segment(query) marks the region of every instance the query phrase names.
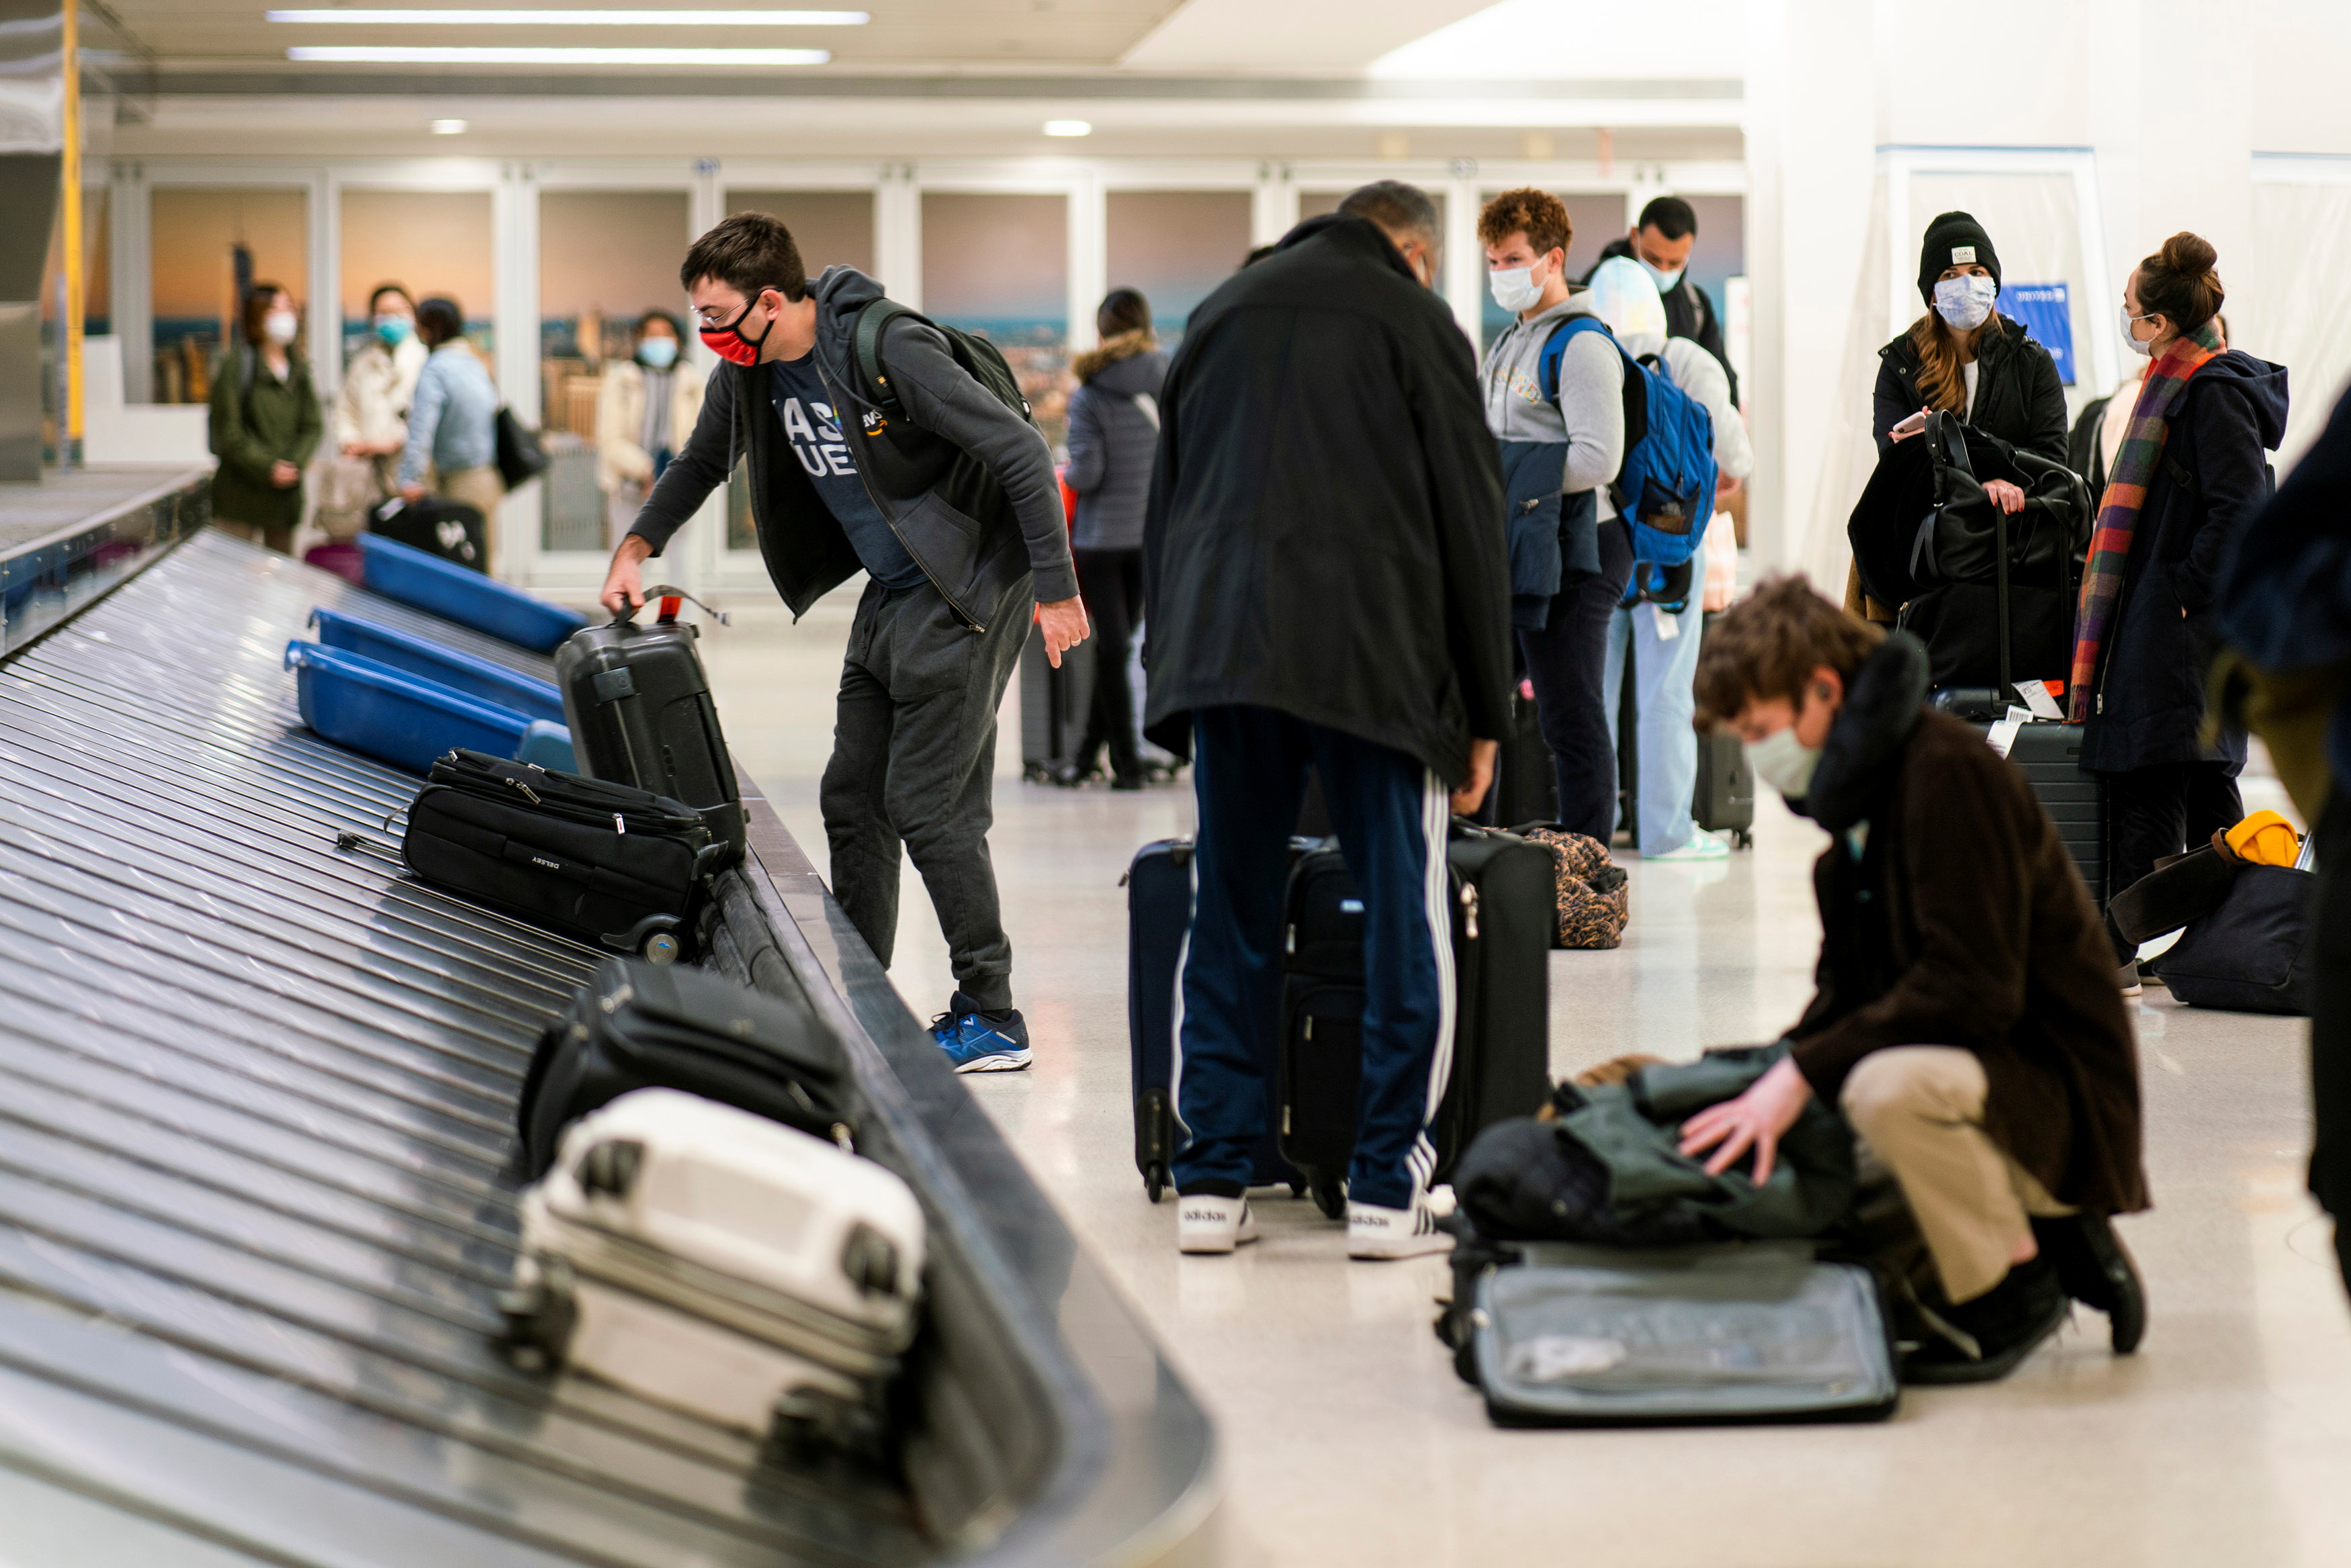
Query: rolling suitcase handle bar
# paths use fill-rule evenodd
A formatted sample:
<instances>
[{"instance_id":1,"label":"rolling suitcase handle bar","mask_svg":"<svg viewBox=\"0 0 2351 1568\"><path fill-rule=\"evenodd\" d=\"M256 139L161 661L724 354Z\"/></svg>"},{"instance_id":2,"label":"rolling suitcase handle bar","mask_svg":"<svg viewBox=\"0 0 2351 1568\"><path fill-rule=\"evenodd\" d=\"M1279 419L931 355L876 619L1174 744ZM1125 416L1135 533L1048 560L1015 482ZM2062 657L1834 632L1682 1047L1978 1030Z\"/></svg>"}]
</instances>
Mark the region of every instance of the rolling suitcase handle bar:
<instances>
[{"instance_id":1,"label":"rolling suitcase handle bar","mask_svg":"<svg viewBox=\"0 0 2351 1568\"><path fill-rule=\"evenodd\" d=\"M721 626L729 625L729 617L677 587L661 584L644 591L647 600L659 600L658 623L673 623L677 618L682 602L692 602ZM639 607L627 607L616 615L614 624L626 624L633 621Z\"/></svg>"}]
</instances>

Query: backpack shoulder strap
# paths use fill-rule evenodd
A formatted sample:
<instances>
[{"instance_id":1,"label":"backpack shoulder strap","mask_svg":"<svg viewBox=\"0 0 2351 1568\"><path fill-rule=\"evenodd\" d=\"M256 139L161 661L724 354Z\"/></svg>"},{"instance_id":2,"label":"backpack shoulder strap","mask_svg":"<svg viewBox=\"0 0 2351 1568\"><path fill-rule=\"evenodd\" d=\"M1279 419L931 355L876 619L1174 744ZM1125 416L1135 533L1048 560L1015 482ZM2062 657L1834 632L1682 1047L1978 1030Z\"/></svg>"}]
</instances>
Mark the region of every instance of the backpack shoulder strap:
<instances>
[{"instance_id":1,"label":"backpack shoulder strap","mask_svg":"<svg viewBox=\"0 0 2351 1568\"><path fill-rule=\"evenodd\" d=\"M861 308L852 336L855 361L866 398L887 414L900 414L904 409L890 384L880 355L880 339L889 322L902 316L925 319L908 306L883 296Z\"/></svg>"},{"instance_id":2,"label":"backpack shoulder strap","mask_svg":"<svg viewBox=\"0 0 2351 1568\"><path fill-rule=\"evenodd\" d=\"M1563 320L1551 333L1539 355L1538 383L1544 401L1556 402L1560 389L1560 367L1568 340L1582 332L1597 331L1606 336L1614 342L1614 335L1604 322L1594 316L1580 315Z\"/></svg>"}]
</instances>

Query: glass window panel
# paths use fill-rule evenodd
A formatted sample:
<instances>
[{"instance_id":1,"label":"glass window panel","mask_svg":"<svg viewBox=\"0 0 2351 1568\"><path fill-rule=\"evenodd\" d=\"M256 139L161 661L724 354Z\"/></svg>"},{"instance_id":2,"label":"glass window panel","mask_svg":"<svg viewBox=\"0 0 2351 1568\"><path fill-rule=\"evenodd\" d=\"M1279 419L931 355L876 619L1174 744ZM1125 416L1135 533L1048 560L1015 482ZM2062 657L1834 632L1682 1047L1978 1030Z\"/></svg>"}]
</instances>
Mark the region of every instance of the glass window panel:
<instances>
[{"instance_id":1,"label":"glass window panel","mask_svg":"<svg viewBox=\"0 0 2351 1568\"><path fill-rule=\"evenodd\" d=\"M380 284L401 284L417 300L438 296L455 300L465 316L468 338L492 365L494 286L492 197L487 191L444 192L347 190L341 195L340 300L346 363L363 345L370 329L366 308L370 296Z\"/></svg>"},{"instance_id":2,"label":"glass window panel","mask_svg":"<svg viewBox=\"0 0 2351 1568\"><path fill-rule=\"evenodd\" d=\"M1729 279L1745 275L1744 254L1743 197L1736 195L1687 196L1698 225L1687 268L1692 282L1706 292L1719 316L1724 310Z\"/></svg>"},{"instance_id":3,"label":"glass window panel","mask_svg":"<svg viewBox=\"0 0 2351 1568\"><path fill-rule=\"evenodd\" d=\"M1251 197L1247 192L1113 192L1107 194L1107 277L1112 287L1134 287L1149 302L1156 332L1170 351L1181 338L1185 319L1209 293L1243 264L1250 248Z\"/></svg>"},{"instance_id":4,"label":"glass window panel","mask_svg":"<svg viewBox=\"0 0 2351 1568\"><path fill-rule=\"evenodd\" d=\"M549 191L540 195L540 352L543 439L549 461L541 511L541 549L602 553L616 544L643 501L643 487L628 484L609 495L599 487L597 413L606 367L633 356L637 323L649 311L667 312L681 333L687 302L676 272L691 238L689 196L684 191ZM685 431L671 431L669 451L684 441ZM611 432L634 443L641 431ZM692 364L681 363L678 374L697 374Z\"/></svg>"},{"instance_id":5,"label":"glass window panel","mask_svg":"<svg viewBox=\"0 0 2351 1568\"><path fill-rule=\"evenodd\" d=\"M727 192L726 209L729 214L747 211L764 212L781 219L791 231L807 273L812 279L831 265L845 265L872 275L875 271L873 235L873 194L869 191L803 191L744 189ZM726 543L728 550L749 551L758 547L750 515L747 476L739 465L729 480Z\"/></svg>"},{"instance_id":6,"label":"glass window panel","mask_svg":"<svg viewBox=\"0 0 2351 1568\"><path fill-rule=\"evenodd\" d=\"M152 190L152 299L154 355L154 401L197 404L208 400L213 363L235 332L236 278L241 268L249 279L279 283L308 302L307 193L299 189L247 189L166 186Z\"/></svg>"},{"instance_id":7,"label":"glass window panel","mask_svg":"<svg viewBox=\"0 0 2351 1568\"><path fill-rule=\"evenodd\" d=\"M986 334L1005 355L1050 441L1057 451L1066 443L1066 406L1068 254L1066 198L1059 194L925 192L922 208L923 288L926 313L947 324Z\"/></svg>"}]
</instances>

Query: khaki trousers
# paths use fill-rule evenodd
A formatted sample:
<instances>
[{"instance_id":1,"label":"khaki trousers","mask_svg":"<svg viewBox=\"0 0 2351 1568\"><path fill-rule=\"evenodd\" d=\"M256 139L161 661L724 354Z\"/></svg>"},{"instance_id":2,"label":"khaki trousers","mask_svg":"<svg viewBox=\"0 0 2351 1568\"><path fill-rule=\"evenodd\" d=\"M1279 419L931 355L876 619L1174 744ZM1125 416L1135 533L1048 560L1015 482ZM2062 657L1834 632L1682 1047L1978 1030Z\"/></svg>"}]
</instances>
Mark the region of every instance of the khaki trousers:
<instances>
[{"instance_id":1,"label":"khaki trousers","mask_svg":"<svg viewBox=\"0 0 2351 1568\"><path fill-rule=\"evenodd\" d=\"M475 507L484 516L485 568L496 571L498 509L507 492L496 466L486 464L436 476L434 490L437 495Z\"/></svg>"},{"instance_id":2,"label":"khaki trousers","mask_svg":"<svg viewBox=\"0 0 2351 1568\"><path fill-rule=\"evenodd\" d=\"M1961 1048L1920 1045L1882 1049L1867 1055L1848 1074L1840 1098L1842 1109L1871 1155L1893 1175L1925 1241L1950 1303L1959 1303L1982 1294L2002 1279L2030 1232L2029 1216L2052 1217L2072 1213L1992 1140L1981 1126L1989 1083L1979 1057Z\"/></svg>"}]
</instances>

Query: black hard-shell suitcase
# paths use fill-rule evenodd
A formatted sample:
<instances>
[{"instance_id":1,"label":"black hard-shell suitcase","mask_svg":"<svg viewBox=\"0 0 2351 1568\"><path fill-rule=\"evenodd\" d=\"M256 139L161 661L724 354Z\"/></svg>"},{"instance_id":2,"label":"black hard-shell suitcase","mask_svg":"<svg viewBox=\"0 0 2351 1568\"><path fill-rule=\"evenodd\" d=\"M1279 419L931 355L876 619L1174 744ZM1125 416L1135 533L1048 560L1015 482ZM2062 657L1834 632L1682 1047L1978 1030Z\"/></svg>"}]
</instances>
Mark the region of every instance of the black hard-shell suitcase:
<instances>
[{"instance_id":1,"label":"black hard-shell suitcase","mask_svg":"<svg viewBox=\"0 0 2351 1568\"><path fill-rule=\"evenodd\" d=\"M1443 1181L1471 1137L1493 1121L1530 1114L1548 1095L1548 960L1556 925L1554 857L1547 846L1457 821L1447 850L1456 989L1456 1023L1447 1086L1430 1131L1438 1155L1434 1180ZM1292 869L1287 898L1284 986L1278 1080L1280 1153L1304 1176L1319 1207L1334 1217L1345 1211L1342 1183L1353 1153L1360 1081L1364 1000L1363 904L1341 852L1329 848L1306 855Z\"/></svg>"},{"instance_id":2,"label":"black hard-shell suitcase","mask_svg":"<svg viewBox=\"0 0 2351 1568\"><path fill-rule=\"evenodd\" d=\"M542 1035L524 1080L517 1112L525 1177L534 1181L546 1173L569 1124L622 1095L646 1087L674 1088L748 1111L847 1147L854 1137L853 1091L841 1042L809 1008L749 989L712 971L616 958L607 960Z\"/></svg>"},{"instance_id":3,"label":"black hard-shell suitcase","mask_svg":"<svg viewBox=\"0 0 2351 1568\"><path fill-rule=\"evenodd\" d=\"M1092 641L1064 651L1058 670L1048 659L1041 628L1032 626L1031 634L1021 654L1019 668L1023 775L1033 782L1046 782L1055 767L1072 761L1088 723L1095 664Z\"/></svg>"},{"instance_id":4,"label":"black hard-shell suitcase","mask_svg":"<svg viewBox=\"0 0 2351 1568\"><path fill-rule=\"evenodd\" d=\"M590 943L664 962L691 955L693 920L719 853L700 814L683 803L629 787L459 749L435 762L427 785L412 802L400 857L419 877ZM340 846L379 848L361 834L339 835Z\"/></svg>"},{"instance_id":5,"label":"black hard-shell suitcase","mask_svg":"<svg viewBox=\"0 0 2351 1568\"><path fill-rule=\"evenodd\" d=\"M661 600L656 622L640 626L630 611L609 625L589 627L572 635L555 652L556 673L574 747L583 772L593 777L623 783L686 803L702 813L715 840L726 846L730 857L740 857L746 842L746 822L736 775L695 643L698 628L677 620L683 593L675 588L655 587L647 596Z\"/></svg>"},{"instance_id":6,"label":"black hard-shell suitcase","mask_svg":"<svg viewBox=\"0 0 2351 1568\"><path fill-rule=\"evenodd\" d=\"M1701 829L1729 833L1740 846L1751 846L1756 784L1744 745L1737 734L1726 729L1698 732L1698 773L1691 814Z\"/></svg>"},{"instance_id":7,"label":"black hard-shell suitcase","mask_svg":"<svg viewBox=\"0 0 2351 1568\"><path fill-rule=\"evenodd\" d=\"M1172 1163L1178 1136L1175 1103L1181 966L1194 917L1193 842L1177 837L1144 845L1124 877L1130 914L1128 1000L1136 1166L1155 1203L1172 1181ZM1296 1174L1280 1157L1274 1131L1279 1112L1276 1062L1270 1054L1259 1063L1267 1100L1266 1130L1254 1155L1253 1186L1289 1184L1302 1191ZM1292 864L1313 845L1292 840Z\"/></svg>"},{"instance_id":8,"label":"black hard-shell suitcase","mask_svg":"<svg viewBox=\"0 0 2351 1568\"><path fill-rule=\"evenodd\" d=\"M411 503L396 495L376 504L367 515L368 532L486 574L489 570L484 515L477 508L465 503L433 497Z\"/></svg>"},{"instance_id":9,"label":"black hard-shell suitcase","mask_svg":"<svg viewBox=\"0 0 2351 1568\"><path fill-rule=\"evenodd\" d=\"M2038 720L2019 725L2006 759L2022 774L2052 821L2097 907L2103 913L2110 898L2106 871L2106 817L2103 786L2097 774L2081 766L2085 726ZM1993 698L1982 688L1950 688L1929 694L1932 706L1961 715L1986 711ZM1978 721L1972 727L1988 733L1993 726Z\"/></svg>"}]
</instances>

